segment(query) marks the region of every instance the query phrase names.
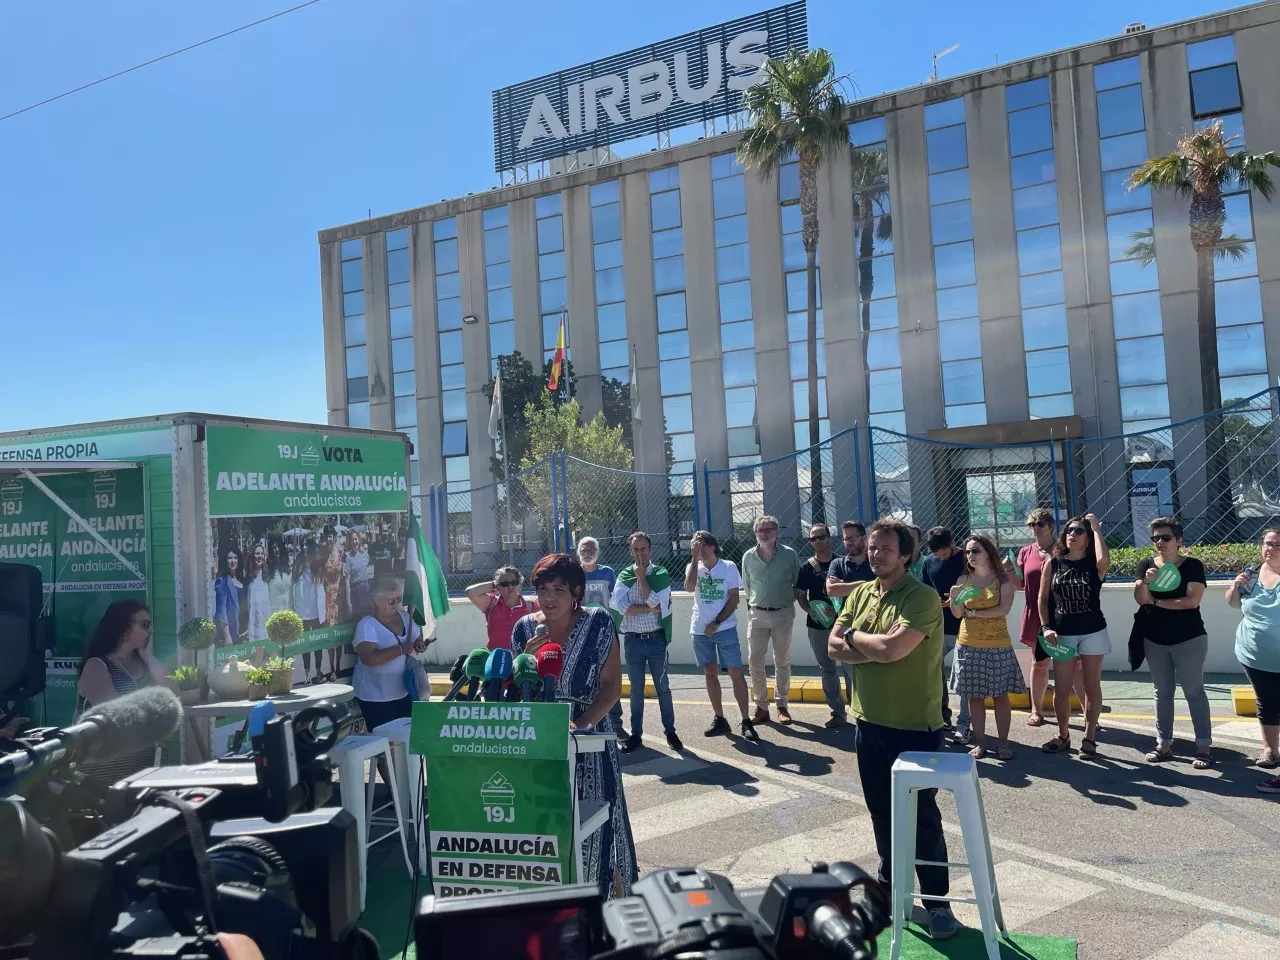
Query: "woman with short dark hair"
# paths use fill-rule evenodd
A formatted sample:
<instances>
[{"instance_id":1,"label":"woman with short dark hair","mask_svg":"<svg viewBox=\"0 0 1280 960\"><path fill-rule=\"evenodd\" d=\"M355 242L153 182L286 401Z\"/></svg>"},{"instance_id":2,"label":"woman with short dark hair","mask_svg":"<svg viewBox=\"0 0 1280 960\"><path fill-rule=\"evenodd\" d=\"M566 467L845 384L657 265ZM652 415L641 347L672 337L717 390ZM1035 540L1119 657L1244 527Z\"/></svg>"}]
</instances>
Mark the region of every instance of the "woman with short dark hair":
<instances>
[{"instance_id":1,"label":"woman with short dark hair","mask_svg":"<svg viewBox=\"0 0 1280 960\"><path fill-rule=\"evenodd\" d=\"M530 579L536 591L540 609L516 622L511 638L512 652L536 655L548 644L558 644L562 655L558 692L571 703L571 729L595 728L616 734L609 712L621 695L621 661L614 620L604 608L582 606L586 575L578 559L568 554L554 554L543 557L534 567ZM611 819L584 843L585 874L581 882L597 882L608 896L627 896L637 876L636 856L626 805L616 743L610 741L603 752L579 754L576 762L580 801L610 801ZM537 634L538 626L545 626L545 633Z\"/></svg>"},{"instance_id":2,"label":"woman with short dark hair","mask_svg":"<svg viewBox=\"0 0 1280 960\"><path fill-rule=\"evenodd\" d=\"M1181 555L1183 527L1176 517L1158 517L1149 523L1151 540L1156 549L1155 556L1142 559L1135 572L1134 598L1141 609L1135 624L1144 638L1144 655L1150 670L1154 691L1157 740L1156 748L1145 755L1146 762L1157 763L1173 759L1174 689L1180 683L1191 715L1196 744L1195 769L1208 769L1212 764L1212 722L1209 702L1204 690L1204 669L1208 646L1207 632L1199 608L1206 586L1205 570L1199 559ZM1166 586L1166 579L1176 579L1176 586Z\"/></svg>"}]
</instances>

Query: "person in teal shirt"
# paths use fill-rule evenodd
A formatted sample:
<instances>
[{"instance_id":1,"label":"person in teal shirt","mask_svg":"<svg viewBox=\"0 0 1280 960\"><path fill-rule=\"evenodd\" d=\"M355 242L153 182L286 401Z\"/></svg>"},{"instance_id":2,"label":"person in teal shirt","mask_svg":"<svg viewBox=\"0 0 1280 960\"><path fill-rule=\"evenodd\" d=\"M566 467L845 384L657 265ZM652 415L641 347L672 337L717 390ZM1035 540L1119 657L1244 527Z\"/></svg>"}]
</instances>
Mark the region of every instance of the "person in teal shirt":
<instances>
[{"instance_id":1,"label":"person in teal shirt","mask_svg":"<svg viewBox=\"0 0 1280 960\"><path fill-rule=\"evenodd\" d=\"M1264 530L1262 545L1262 562L1259 568L1244 571L1236 577L1226 595L1228 605L1242 610L1242 619L1237 629L1235 651L1255 692L1256 708L1264 747L1254 764L1260 768L1273 769L1280 765L1280 526ZM1257 784L1258 791L1280 795L1280 777L1274 776Z\"/></svg>"}]
</instances>

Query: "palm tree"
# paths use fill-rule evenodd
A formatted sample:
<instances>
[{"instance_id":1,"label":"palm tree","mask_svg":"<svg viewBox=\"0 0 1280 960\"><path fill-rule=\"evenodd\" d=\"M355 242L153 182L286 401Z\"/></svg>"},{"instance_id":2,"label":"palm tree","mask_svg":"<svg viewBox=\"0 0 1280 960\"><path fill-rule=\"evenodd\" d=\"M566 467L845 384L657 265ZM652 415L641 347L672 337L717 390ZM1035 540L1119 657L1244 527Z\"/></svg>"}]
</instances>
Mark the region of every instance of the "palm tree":
<instances>
[{"instance_id":1,"label":"palm tree","mask_svg":"<svg viewBox=\"0 0 1280 960\"><path fill-rule=\"evenodd\" d=\"M876 242L886 243L892 239L892 216L888 201L889 181L885 150L855 149L850 154L851 184L854 200L858 239L857 259L859 296L861 300L861 322L864 346L864 369L871 325L871 302L874 290L873 256Z\"/></svg>"},{"instance_id":2,"label":"palm tree","mask_svg":"<svg viewBox=\"0 0 1280 960\"><path fill-rule=\"evenodd\" d=\"M824 159L847 144L848 130L841 87L844 79L836 75L831 54L823 48L805 51L792 49L783 59L767 59L762 69L763 81L745 91L742 102L751 124L737 146L737 158L744 167L754 169L762 180L767 180L785 160L794 154L798 158L803 245L806 255L807 295L807 366L812 500L812 521L819 521L825 512L822 491L817 364L817 323L818 171Z\"/></svg>"},{"instance_id":3,"label":"palm tree","mask_svg":"<svg viewBox=\"0 0 1280 960\"><path fill-rule=\"evenodd\" d=\"M1197 322L1200 353L1202 404L1206 413L1222 407L1218 356L1214 256L1241 256L1244 248L1238 236L1223 236L1226 213L1223 190L1252 189L1269 201L1276 190L1268 168L1280 166L1280 153L1270 151L1256 155L1231 149L1234 138L1225 135L1221 120L1215 120L1203 129L1181 136L1173 153L1148 159L1129 176L1128 189L1149 185L1190 199L1189 223L1197 267ZM1231 531L1223 529L1232 511L1229 471L1220 430L1206 428L1207 489L1209 509L1208 538L1219 537ZM1143 244L1150 244L1150 252L1154 258L1154 239L1135 237L1135 251L1142 255Z\"/></svg>"}]
</instances>

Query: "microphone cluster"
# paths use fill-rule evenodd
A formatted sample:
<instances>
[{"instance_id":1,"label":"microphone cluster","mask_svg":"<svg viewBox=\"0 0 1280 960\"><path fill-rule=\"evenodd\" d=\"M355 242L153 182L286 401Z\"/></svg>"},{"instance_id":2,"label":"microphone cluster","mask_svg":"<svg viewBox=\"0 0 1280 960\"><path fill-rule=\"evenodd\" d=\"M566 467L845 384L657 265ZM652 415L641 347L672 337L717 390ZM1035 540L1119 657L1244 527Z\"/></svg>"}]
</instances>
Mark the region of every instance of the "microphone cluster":
<instances>
[{"instance_id":1,"label":"microphone cluster","mask_svg":"<svg viewBox=\"0 0 1280 960\"><path fill-rule=\"evenodd\" d=\"M563 649L558 643L543 643L536 656L526 653L513 656L510 649L500 648L490 651L483 647L474 648L462 662L460 673L445 697L445 701L473 701L481 699L486 702L553 702L557 699L558 681L563 669Z\"/></svg>"}]
</instances>

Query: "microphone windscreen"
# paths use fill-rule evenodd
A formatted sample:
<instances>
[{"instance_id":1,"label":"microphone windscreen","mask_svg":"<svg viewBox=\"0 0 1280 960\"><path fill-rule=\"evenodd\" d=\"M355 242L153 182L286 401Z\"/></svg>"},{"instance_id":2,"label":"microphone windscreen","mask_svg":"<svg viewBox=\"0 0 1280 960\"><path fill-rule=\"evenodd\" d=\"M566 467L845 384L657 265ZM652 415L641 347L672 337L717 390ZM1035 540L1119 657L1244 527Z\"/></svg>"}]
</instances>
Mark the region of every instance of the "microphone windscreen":
<instances>
[{"instance_id":1,"label":"microphone windscreen","mask_svg":"<svg viewBox=\"0 0 1280 960\"><path fill-rule=\"evenodd\" d=\"M107 701L92 710L81 719L100 718L105 729L104 744L101 752L95 752L93 760L118 757L153 748L176 730L181 722L182 708L179 698L165 687L153 686Z\"/></svg>"},{"instance_id":2,"label":"microphone windscreen","mask_svg":"<svg viewBox=\"0 0 1280 960\"><path fill-rule=\"evenodd\" d=\"M513 660L511 650L504 648L497 648L490 653L484 671L484 679L489 681L496 680L505 680L510 678Z\"/></svg>"},{"instance_id":3,"label":"microphone windscreen","mask_svg":"<svg viewBox=\"0 0 1280 960\"><path fill-rule=\"evenodd\" d=\"M456 682L464 676L464 666L469 654L462 654L454 662L450 670L449 677L451 683Z\"/></svg>"},{"instance_id":4,"label":"microphone windscreen","mask_svg":"<svg viewBox=\"0 0 1280 960\"><path fill-rule=\"evenodd\" d=\"M562 647L555 643L549 643L541 647L537 655L537 669L540 677L550 677L559 678L563 669L563 654Z\"/></svg>"},{"instance_id":5,"label":"microphone windscreen","mask_svg":"<svg viewBox=\"0 0 1280 960\"><path fill-rule=\"evenodd\" d=\"M488 660L489 652L485 647L477 647L468 654L463 667L463 674L470 679L483 679L485 675L485 668Z\"/></svg>"},{"instance_id":6,"label":"microphone windscreen","mask_svg":"<svg viewBox=\"0 0 1280 960\"><path fill-rule=\"evenodd\" d=\"M540 676L538 670L536 658L530 654L523 653L515 657L512 670L512 681L517 684L538 682Z\"/></svg>"}]
</instances>

